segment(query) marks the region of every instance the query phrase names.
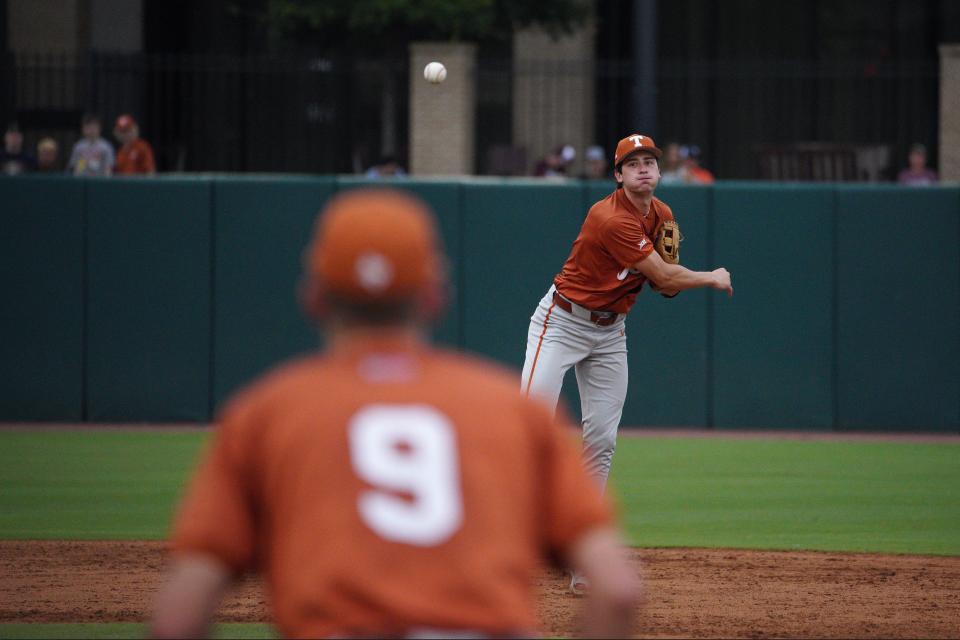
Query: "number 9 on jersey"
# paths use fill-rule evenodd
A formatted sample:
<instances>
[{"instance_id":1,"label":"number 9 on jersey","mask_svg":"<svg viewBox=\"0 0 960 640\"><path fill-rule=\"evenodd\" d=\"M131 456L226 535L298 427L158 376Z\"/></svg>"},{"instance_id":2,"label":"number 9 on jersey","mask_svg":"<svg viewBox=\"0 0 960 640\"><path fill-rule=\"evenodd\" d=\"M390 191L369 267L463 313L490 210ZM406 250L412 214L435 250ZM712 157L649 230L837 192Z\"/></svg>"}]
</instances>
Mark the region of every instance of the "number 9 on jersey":
<instances>
[{"instance_id":1,"label":"number 9 on jersey","mask_svg":"<svg viewBox=\"0 0 960 640\"><path fill-rule=\"evenodd\" d=\"M361 519L379 536L390 541L419 546L433 546L446 542L459 528L464 520L456 436L450 420L436 409L427 405L384 405L369 405L354 415L349 426L349 442L352 466L359 477L373 487L360 493L357 506ZM412 496L411 501L397 493Z\"/></svg>"}]
</instances>

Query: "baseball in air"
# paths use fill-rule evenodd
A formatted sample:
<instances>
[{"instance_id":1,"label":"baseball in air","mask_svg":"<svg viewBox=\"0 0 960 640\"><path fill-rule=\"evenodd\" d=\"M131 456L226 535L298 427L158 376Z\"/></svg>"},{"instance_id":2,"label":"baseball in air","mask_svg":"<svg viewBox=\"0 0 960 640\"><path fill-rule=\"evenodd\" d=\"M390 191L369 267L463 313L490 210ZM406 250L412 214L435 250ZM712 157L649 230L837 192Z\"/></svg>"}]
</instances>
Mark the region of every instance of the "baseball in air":
<instances>
[{"instance_id":1,"label":"baseball in air","mask_svg":"<svg viewBox=\"0 0 960 640\"><path fill-rule=\"evenodd\" d=\"M447 71L445 67L442 63L434 61L426 65L424 69L424 77L429 83L438 84L443 82L447 75Z\"/></svg>"}]
</instances>

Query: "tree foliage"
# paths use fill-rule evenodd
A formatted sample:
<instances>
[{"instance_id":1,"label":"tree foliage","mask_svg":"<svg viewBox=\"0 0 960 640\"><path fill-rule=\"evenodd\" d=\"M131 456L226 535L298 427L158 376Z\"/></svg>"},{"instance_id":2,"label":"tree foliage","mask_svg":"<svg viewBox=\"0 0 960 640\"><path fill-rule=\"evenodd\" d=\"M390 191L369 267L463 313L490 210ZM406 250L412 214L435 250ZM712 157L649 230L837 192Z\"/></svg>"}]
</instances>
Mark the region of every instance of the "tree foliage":
<instances>
[{"instance_id":1,"label":"tree foliage","mask_svg":"<svg viewBox=\"0 0 960 640\"><path fill-rule=\"evenodd\" d=\"M266 19L272 31L287 40L304 42L322 36L325 44L335 46L353 43L371 50L386 49L414 40L438 40L471 41L508 38L514 29L537 25L555 37L570 32L586 20L591 10L588 0L439 0L267 0Z\"/></svg>"}]
</instances>

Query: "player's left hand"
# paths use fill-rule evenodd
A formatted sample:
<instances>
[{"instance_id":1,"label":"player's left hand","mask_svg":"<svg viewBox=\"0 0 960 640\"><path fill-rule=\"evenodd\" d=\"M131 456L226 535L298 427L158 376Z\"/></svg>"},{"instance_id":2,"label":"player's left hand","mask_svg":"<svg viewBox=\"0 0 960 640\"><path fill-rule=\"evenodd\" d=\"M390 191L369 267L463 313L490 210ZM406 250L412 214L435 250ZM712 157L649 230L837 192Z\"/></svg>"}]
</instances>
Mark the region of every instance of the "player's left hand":
<instances>
[{"instance_id":1,"label":"player's left hand","mask_svg":"<svg viewBox=\"0 0 960 640\"><path fill-rule=\"evenodd\" d=\"M670 264L679 264L679 255L680 243L684 239L680 231L679 226L675 220L671 219L662 222L655 232L654 248L664 261Z\"/></svg>"}]
</instances>

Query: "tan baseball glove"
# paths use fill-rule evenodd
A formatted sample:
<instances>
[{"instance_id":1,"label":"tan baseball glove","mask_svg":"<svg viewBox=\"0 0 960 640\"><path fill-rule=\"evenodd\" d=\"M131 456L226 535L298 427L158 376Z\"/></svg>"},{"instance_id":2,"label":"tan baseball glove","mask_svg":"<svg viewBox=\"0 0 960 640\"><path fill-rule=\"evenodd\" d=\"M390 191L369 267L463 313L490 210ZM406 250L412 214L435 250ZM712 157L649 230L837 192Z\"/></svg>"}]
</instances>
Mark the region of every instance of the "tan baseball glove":
<instances>
[{"instance_id":1,"label":"tan baseball glove","mask_svg":"<svg viewBox=\"0 0 960 640\"><path fill-rule=\"evenodd\" d=\"M681 242L683 238L676 220L664 220L657 230L654 244L654 248L664 261L671 264L677 264L679 261L679 251Z\"/></svg>"}]
</instances>

